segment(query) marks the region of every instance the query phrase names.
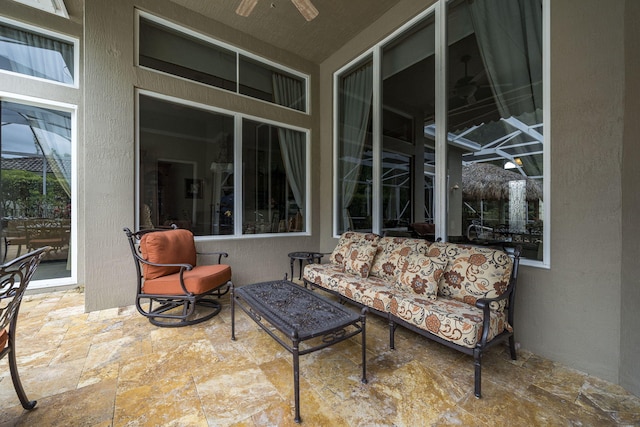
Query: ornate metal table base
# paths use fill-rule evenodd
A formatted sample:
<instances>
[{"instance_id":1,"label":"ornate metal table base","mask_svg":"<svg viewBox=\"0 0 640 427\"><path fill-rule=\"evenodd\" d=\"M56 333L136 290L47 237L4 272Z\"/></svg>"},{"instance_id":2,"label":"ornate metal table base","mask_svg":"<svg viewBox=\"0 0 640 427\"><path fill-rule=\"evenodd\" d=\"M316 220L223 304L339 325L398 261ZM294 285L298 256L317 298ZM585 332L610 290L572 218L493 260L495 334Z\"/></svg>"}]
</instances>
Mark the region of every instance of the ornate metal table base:
<instances>
[{"instance_id":1,"label":"ornate metal table base","mask_svg":"<svg viewBox=\"0 0 640 427\"><path fill-rule=\"evenodd\" d=\"M279 280L254 284L231 289L232 340L235 340L235 305L239 307L273 338L293 355L294 392L295 404L295 422L301 422L299 406L299 356L322 349L361 333L362 337L362 383L367 383L366 374L366 342L365 325L367 309L363 308L360 315L339 304L324 298L311 291L286 280ZM320 344L300 350L300 343L321 336ZM265 321L291 341L290 343L270 329Z\"/></svg>"},{"instance_id":2,"label":"ornate metal table base","mask_svg":"<svg viewBox=\"0 0 640 427\"><path fill-rule=\"evenodd\" d=\"M288 254L290 260L290 264L291 280L295 279L294 278L294 266L295 260L299 260L299 280L302 280L302 276L304 264L302 263L306 260L308 264L313 262L320 263L325 254L317 252L292 252Z\"/></svg>"}]
</instances>

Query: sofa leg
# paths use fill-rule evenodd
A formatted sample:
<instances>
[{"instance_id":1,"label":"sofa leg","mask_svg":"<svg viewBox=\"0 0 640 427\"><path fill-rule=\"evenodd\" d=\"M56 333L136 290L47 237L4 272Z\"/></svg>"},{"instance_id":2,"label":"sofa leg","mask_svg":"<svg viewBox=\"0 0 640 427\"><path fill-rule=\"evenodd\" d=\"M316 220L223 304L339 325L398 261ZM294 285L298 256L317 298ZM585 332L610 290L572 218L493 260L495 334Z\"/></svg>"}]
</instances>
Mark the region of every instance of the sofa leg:
<instances>
[{"instance_id":1,"label":"sofa leg","mask_svg":"<svg viewBox=\"0 0 640 427\"><path fill-rule=\"evenodd\" d=\"M389 322L390 334L390 349L395 349L394 335L396 327L396 325L394 322L390 320Z\"/></svg>"},{"instance_id":2,"label":"sofa leg","mask_svg":"<svg viewBox=\"0 0 640 427\"><path fill-rule=\"evenodd\" d=\"M475 370L474 389L474 393L477 398L481 398L481 367L482 351L476 347L474 350L474 362Z\"/></svg>"},{"instance_id":3,"label":"sofa leg","mask_svg":"<svg viewBox=\"0 0 640 427\"><path fill-rule=\"evenodd\" d=\"M509 338L509 345L511 358L512 360L516 360L517 359L516 348L515 339L514 335L511 335Z\"/></svg>"}]
</instances>

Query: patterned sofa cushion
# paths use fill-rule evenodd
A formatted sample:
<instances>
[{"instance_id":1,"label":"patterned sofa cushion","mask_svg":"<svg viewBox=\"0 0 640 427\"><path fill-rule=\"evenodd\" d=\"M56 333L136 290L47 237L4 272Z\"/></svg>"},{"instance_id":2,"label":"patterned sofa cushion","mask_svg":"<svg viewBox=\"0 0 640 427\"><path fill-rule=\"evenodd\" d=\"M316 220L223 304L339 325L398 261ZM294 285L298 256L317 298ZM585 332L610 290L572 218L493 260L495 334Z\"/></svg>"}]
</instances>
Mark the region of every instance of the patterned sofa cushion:
<instances>
[{"instance_id":1,"label":"patterned sofa cushion","mask_svg":"<svg viewBox=\"0 0 640 427\"><path fill-rule=\"evenodd\" d=\"M427 240L399 237L382 237L378 243L379 248L377 254L371 267L370 276L383 278L390 283L395 283L398 268L406 256L413 253L426 255L430 244Z\"/></svg>"},{"instance_id":2,"label":"patterned sofa cushion","mask_svg":"<svg viewBox=\"0 0 640 427\"><path fill-rule=\"evenodd\" d=\"M430 258L418 253L411 253L404 258L397 270L397 278L394 286L399 289L408 291L416 295L435 300L438 292L438 284L443 274L447 264L435 258Z\"/></svg>"},{"instance_id":3,"label":"patterned sofa cushion","mask_svg":"<svg viewBox=\"0 0 640 427\"><path fill-rule=\"evenodd\" d=\"M345 258L349 249L350 243L354 240L359 240L359 233L353 232L344 232L340 237L338 242L336 246L330 255L329 259L331 263L336 264L343 265Z\"/></svg>"},{"instance_id":4,"label":"patterned sofa cushion","mask_svg":"<svg viewBox=\"0 0 640 427\"><path fill-rule=\"evenodd\" d=\"M446 298L439 298L435 300L419 297L406 291L397 291L391 301L390 313L395 316L419 328L432 333L448 341L470 348L474 348L480 339L482 332L482 311L474 306ZM491 311L490 318L489 340L505 330L512 330L506 321L506 317L503 311Z\"/></svg>"},{"instance_id":5,"label":"patterned sofa cushion","mask_svg":"<svg viewBox=\"0 0 640 427\"><path fill-rule=\"evenodd\" d=\"M342 294L344 290L343 284L339 279L347 273L343 273L343 266L337 264L328 263L324 264L309 264L305 266L303 275L304 279L313 284L331 291L337 292Z\"/></svg>"},{"instance_id":6,"label":"patterned sofa cushion","mask_svg":"<svg viewBox=\"0 0 640 427\"><path fill-rule=\"evenodd\" d=\"M391 300L393 296L392 289L387 282L382 279L374 277L370 277L365 280L355 275L343 272L338 265L331 264L310 264L304 267L304 278L315 285L340 294L362 304L380 311L388 312L390 308Z\"/></svg>"},{"instance_id":7,"label":"patterned sofa cushion","mask_svg":"<svg viewBox=\"0 0 640 427\"><path fill-rule=\"evenodd\" d=\"M513 261L504 251L491 248L475 247L457 244L448 244L444 252L449 261L444 273L439 283L439 294L472 305L480 298L495 298L504 293L508 285L513 266ZM507 300L503 300L492 309L503 310Z\"/></svg>"},{"instance_id":8,"label":"patterned sofa cushion","mask_svg":"<svg viewBox=\"0 0 640 427\"><path fill-rule=\"evenodd\" d=\"M369 275L372 263L378 249L377 242L378 238L370 239L372 240L364 238L358 241L352 241L349 246L349 249L344 261L344 268L345 272L356 275L363 278L367 278Z\"/></svg>"},{"instance_id":9,"label":"patterned sofa cushion","mask_svg":"<svg viewBox=\"0 0 640 427\"><path fill-rule=\"evenodd\" d=\"M379 235L372 233L346 232L340 236L338 243L332 252L329 259L331 263L343 265L353 243L360 244L376 244L380 238Z\"/></svg>"}]
</instances>

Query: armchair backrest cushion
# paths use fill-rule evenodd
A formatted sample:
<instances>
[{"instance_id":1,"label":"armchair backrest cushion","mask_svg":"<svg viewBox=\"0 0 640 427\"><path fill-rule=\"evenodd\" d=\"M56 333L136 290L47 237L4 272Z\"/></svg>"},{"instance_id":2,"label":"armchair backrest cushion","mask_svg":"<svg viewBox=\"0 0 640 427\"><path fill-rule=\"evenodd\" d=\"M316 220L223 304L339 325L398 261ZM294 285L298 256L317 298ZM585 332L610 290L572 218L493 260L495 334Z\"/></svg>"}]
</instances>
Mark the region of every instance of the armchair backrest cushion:
<instances>
[{"instance_id":1,"label":"armchair backrest cushion","mask_svg":"<svg viewBox=\"0 0 640 427\"><path fill-rule=\"evenodd\" d=\"M143 258L150 262L162 264L189 264L195 267L197 256L193 234L189 230L181 229L161 231L144 234L140 240L140 247ZM143 276L146 280L153 279L170 274L176 273L180 271L180 267L175 266L155 266L143 264Z\"/></svg>"},{"instance_id":2,"label":"armchair backrest cushion","mask_svg":"<svg viewBox=\"0 0 640 427\"><path fill-rule=\"evenodd\" d=\"M4 350L7 345L8 341L8 333L6 328L5 328L0 331L0 351Z\"/></svg>"}]
</instances>

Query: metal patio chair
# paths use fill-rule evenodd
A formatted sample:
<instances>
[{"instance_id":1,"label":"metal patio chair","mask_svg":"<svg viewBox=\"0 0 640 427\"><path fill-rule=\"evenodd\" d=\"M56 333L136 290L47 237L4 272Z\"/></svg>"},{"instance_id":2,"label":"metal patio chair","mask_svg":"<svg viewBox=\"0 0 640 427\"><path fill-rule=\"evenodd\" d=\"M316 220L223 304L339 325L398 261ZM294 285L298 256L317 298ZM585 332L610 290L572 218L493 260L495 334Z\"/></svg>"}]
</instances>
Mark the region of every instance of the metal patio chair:
<instances>
[{"instance_id":1,"label":"metal patio chair","mask_svg":"<svg viewBox=\"0 0 640 427\"><path fill-rule=\"evenodd\" d=\"M29 400L22 386L19 376L16 359L16 332L19 309L25 291L41 260L50 248L42 247L12 260L0 266L0 358L8 357L11 378L15 389L23 408L30 410L36 406L37 402Z\"/></svg>"},{"instance_id":2,"label":"metal patio chair","mask_svg":"<svg viewBox=\"0 0 640 427\"><path fill-rule=\"evenodd\" d=\"M231 269L229 265L221 264L222 257L228 257L227 252L197 253L193 235L190 230L174 228L168 229L152 229L133 232L129 228L124 228L134 260L137 274L136 309L154 325L164 327L176 327L196 324L207 320L220 313L221 307L218 299L229 291L231 283ZM196 265L197 255L217 255L217 264L207 265Z\"/></svg>"}]
</instances>

